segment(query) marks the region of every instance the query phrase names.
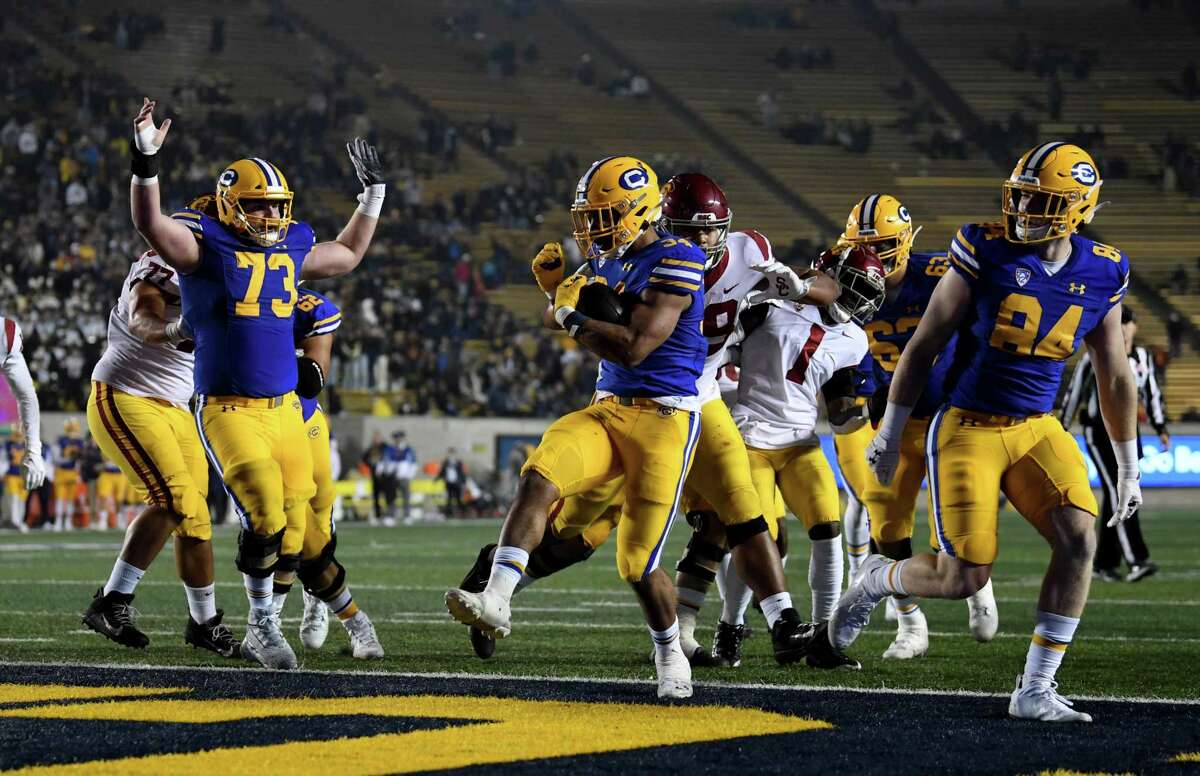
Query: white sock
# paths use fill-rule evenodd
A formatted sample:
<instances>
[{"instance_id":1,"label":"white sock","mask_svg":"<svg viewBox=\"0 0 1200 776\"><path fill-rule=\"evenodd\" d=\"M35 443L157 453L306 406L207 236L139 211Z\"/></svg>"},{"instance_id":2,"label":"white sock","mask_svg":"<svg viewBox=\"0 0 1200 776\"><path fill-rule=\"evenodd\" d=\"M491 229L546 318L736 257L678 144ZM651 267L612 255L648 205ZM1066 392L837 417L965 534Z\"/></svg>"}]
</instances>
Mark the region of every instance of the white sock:
<instances>
[{"instance_id":1,"label":"white sock","mask_svg":"<svg viewBox=\"0 0 1200 776\"><path fill-rule=\"evenodd\" d=\"M680 639L685 648L697 644L695 637L695 631L698 614L706 598L705 594L689 588L676 586L677 595L676 612L680 630Z\"/></svg>"},{"instance_id":2,"label":"white sock","mask_svg":"<svg viewBox=\"0 0 1200 776\"><path fill-rule=\"evenodd\" d=\"M784 591L767 597L759 602L770 629L772 628L781 615L783 611L793 607L792 600L789 592Z\"/></svg>"},{"instance_id":3,"label":"white sock","mask_svg":"<svg viewBox=\"0 0 1200 776\"><path fill-rule=\"evenodd\" d=\"M1038 610L1034 634L1027 655L1024 673L1024 685L1052 682L1068 647L1080 622L1079 618L1073 618Z\"/></svg>"},{"instance_id":4,"label":"white sock","mask_svg":"<svg viewBox=\"0 0 1200 776\"><path fill-rule=\"evenodd\" d=\"M902 570L908 559L899 561L893 561L875 568L864 581L864 586L869 593L874 594L876 598L880 600L888 595L908 596L901 582Z\"/></svg>"},{"instance_id":5,"label":"white sock","mask_svg":"<svg viewBox=\"0 0 1200 776\"><path fill-rule=\"evenodd\" d=\"M118 558L114 565L108 581L104 587L104 594L115 592L132 596L137 585L145 574L145 570L136 567Z\"/></svg>"},{"instance_id":6,"label":"white sock","mask_svg":"<svg viewBox=\"0 0 1200 776\"><path fill-rule=\"evenodd\" d=\"M727 557L730 562L722 567L724 578L724 590L725 596L721 621L731 625L739 625L744 623L744 614L752 598L752 592L749 587L738 575L735 564Z\"/></svg>"},{"instance_id":7,"label":"white sock","mask_svg":"<svg viewBox=\"0 0 1200 776\"><path fill-rule=\"evenodd\" d=\"M243 573L243 580L250 608L251 617L272 613L273 595L273 573L264 578L253 577Z\"/></svg>"},{"instance_id":8,"label":"white sock","mask_svg":"<svg viewBox=\"0 0 1200 776\"><path fill-rule=\"evenodd\" d=\"M288 593L278 593L272 592L272 609L277 613L282 613L285 606L288 595Z\"/></svg>"},{"instance_id":9,"label":"white sock","mask_svg":"<svg viewBox=\"0 0 1200 776\"><path fill-rule=\"evenodd\" d=\"M910 629L925 621L917 598L912 596L893 596L900 630Z\"/></svg>"},{"instance_id":10,"label":"white sock","mask_svg":"<svg viewBox=\"0 0 1200 776\"><path fill-rule=\"evenodd\" d=\"M679 637L679 622L676 620L666 629L659 631L649 628L654 643L657 658L662 659L668 658L674 650L678 649Z\"/></svg>"},{"instance_id":11,"label":"white sock","mask_svg":"<svg viewBox=\"0 0 1200 776\"><path fill-rule=\"evenodd\" d=\"M723 602L727 597L725 587L725 577L732 562L732 553L726 553L722 559L715 575L715 580L719 596Z\"/></svg>"},{"instance_id":12,"label":"white sock","mask_svg":"<svg viewBox=\"0 0 1200 776\"><path fill-rule=\"evenodd\" d=\"M819 623L829 619L835 610L840 595L844 572L840 537L835 537L827 539L812 540L811 544L808 577L812 600L812 620Z\"/></svg>"},{"instance_id":13,"label":"white sock","mask_svg":"<svg viewBox=\"0 0 1200 776\"><path fill-rule=\"evenodd\" d=\"M188 602L189 612L192 620L200 624L204 624L216 616L217 612L215 604L215 583L202 587L195 587L184 586Z\"/></svg>"},{"instance_id":14,"label":"white sock","mask_svg":"<svg viewBox=\"0 0 1200 776\"><path fill-rule=\"evenodd\" d=\"M489 580L485 591L496 595L506 602L510 600L527 567L529 556L528 552L517 547L501 546L496 549L493 559Z\"/></svg>"}]
</instances>

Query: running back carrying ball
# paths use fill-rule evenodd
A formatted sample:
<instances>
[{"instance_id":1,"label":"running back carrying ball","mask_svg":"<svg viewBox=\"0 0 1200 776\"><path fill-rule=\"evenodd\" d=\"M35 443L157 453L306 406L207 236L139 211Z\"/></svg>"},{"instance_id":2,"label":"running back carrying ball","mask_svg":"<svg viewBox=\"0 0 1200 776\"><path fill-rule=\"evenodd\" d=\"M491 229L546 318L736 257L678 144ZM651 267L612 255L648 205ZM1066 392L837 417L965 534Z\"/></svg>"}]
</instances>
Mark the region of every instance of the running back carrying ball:
<instances>
[{"instance_id":1,"label":"running back carrying ball","mask_svg":"<svg viewBox=\"0 0 1200 776\"><path fill-rule=\"evenodd\" d=\"M626 308L620 296L607 284L599 282L591 282L584 286L580 293L580 297L577 307L578 312L585 316L609 323L627 325L629 320Z\"/></svg>"}]
</instances>

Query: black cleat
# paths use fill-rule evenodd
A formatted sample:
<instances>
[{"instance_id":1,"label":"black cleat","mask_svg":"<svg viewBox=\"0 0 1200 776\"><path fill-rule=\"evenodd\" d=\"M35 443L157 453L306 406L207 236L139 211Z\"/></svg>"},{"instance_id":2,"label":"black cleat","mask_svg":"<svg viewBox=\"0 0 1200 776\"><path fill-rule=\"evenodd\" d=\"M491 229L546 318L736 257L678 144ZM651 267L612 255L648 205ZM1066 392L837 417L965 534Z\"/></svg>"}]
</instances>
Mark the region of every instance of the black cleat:
<instances>
[{"instance_id":1,"label":"black cleat","mask_svg":"<svg viewBox=\"0 0 1200 776\"><path fill-rule=\"evenodd\" d=\"M783 611L771 630L771 638L776 661L781 665L785 665L797 662L806 656L813 641L817 625L803 622L795 608L788 608Z\"/></svg>"},{"instance_id":2,"label":"black cleat","mask_svg":"<svg viewBox=\"0 0 1200 776\"><path fill-rule=\"evenodd\" d=\"M696 667L719 667L724 664L713 657L712 653L698 645L691 653L686 655L691 666Z\"/></svg>"},{"instance_id":3,"label":"black cleat","mask_svg":"<svg viewBox=\"0 0 1200 776\"><path fill-rule=\"evenodd\" d=\"M714 661L713 665L724 667L737 667L741 664L742 652L742 644L745 638L745 625L731 625L720 620L715 631L711 656Z\"/></svg>"},{"instance_id":4,"label":"black cleat","mask_svg":"<svg viewBox=\"0 0 1200 776\"><path fill-rule=\"evenodd\" d=\"M490 575L493 552L497 544L488 544L481 549L473 565L459 586L462 590L473 593L481 593L486 587ZM493 635L471 625L469 629L469 637L472 648L477 657L481 659L489 659L495 653L495 639Z\"/></svg>"},{"instance_id":5,"label":"black cleat","mask_svg":"<svg viewBox=\"0 0 1200 776\"><path fill-rule=\"evenodd\" d=\"M860 670L861 666L860 662L844 654L833 646L828 635L828 622L822 622L816 626L805 659L808 666L821 669L837 669Z\"/></svg>"},{"instance_id":6,"label":"black cleat","mask_svg":"<svg viewBox=\"0 0 1200 776\"><path fill-rule=\"evenodd\" d=\"M223 610L218 609L215 617L202 624L198 623L189 616L184 636L185 642L196 648L206 649L226 658L237 658L241 656L240 641L234 637L229 628L222 623Z\"/></svg>"},{"instance_id":7,"label":"black cleat","mask_svg":"<svg viewBox=\"0 0 1200 776\"><path fill-rule=\"evenodd\" d=\"M130 606L134 596L129 594L112 593L105 595L101 587L95 594L91 603L82 616L82 622L92 630L121 645L141 649L149 644L149 638L135 626L136 611Z\"/></svg>"}]
</instances>

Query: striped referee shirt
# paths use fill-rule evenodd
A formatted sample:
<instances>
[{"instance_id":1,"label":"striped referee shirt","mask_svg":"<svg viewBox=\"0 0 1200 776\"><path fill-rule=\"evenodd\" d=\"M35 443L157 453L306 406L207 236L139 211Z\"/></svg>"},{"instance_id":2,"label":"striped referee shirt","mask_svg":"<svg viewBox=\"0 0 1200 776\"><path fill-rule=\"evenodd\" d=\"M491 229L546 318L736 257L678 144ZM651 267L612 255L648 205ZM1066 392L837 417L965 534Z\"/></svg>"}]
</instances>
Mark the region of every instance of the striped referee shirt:
<instances>
[{"instance_id":1,"label":"striped referee shirt","mask_svg":"<svg viewBox=\"0 0 1200 776\"><path fill-rule=\"evenodd\" d=\"M1092 425L1102 422L1095 376L1089 353L1085 352L1074 370L1060 416L1064 426L1069 427L1075 416L1079 412L1081 424ZM1156 379L1154 363L1147 349L1141 346L1135 346L1128 356L1140 399L1146 409L1150 422L1156 433L1162 433L1166 428L1162 394Z\"/></svg>"}]
</instances>

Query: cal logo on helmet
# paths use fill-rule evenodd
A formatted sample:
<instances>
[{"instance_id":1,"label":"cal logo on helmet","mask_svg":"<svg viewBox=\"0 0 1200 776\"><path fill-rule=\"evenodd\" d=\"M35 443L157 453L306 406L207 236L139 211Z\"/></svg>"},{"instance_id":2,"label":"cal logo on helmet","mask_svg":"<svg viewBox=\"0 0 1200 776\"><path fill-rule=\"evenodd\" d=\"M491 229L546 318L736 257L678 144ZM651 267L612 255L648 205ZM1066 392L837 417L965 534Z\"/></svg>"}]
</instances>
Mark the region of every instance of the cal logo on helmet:
<instances>
[{"instance_id":1,"label":"cal logo on helmet","mask_svg":"<svg viewBox=\"0 0 1200 776\"><path fill-rule=\"evenodd\" d=\"M885 275L891 275L905 266L920 227L914 230L909 212L895 197L884 194L871 194L856 203L848 216L845 229L838 241L838 245L855 245L871 247L882 265Z\"/></svg>"},{"instance_id":2,"label":"cal logo on helmet","mask_svg":"<svg viewBox=\"0 0 1200 776\"><path fill-rule=\"evenodd\" d=\"M613 156L594 162L577 184L575 201L571 208L573 235L583 255L589 259L618 259L648 229L660 219L662 205L662 197L655 172L642 161L630 156Z\"/></svg>"},{"instance_id":3,"label":"cal logo on helmet","mask_svg":"<svg viewBox=\"0 0 1200 776\"><path fill-rule=\"evenodd\" d=\"M1021 156L1009 178L1002 185L1002 208L1005 218L1005 237L1011 242L1031 244L1067 237L1092 220L1099 206L1099 193L1102 182L1094 161L1086 151L1076 145L1060 141L1041 143Z\"/></svg>"}]
</instances>

